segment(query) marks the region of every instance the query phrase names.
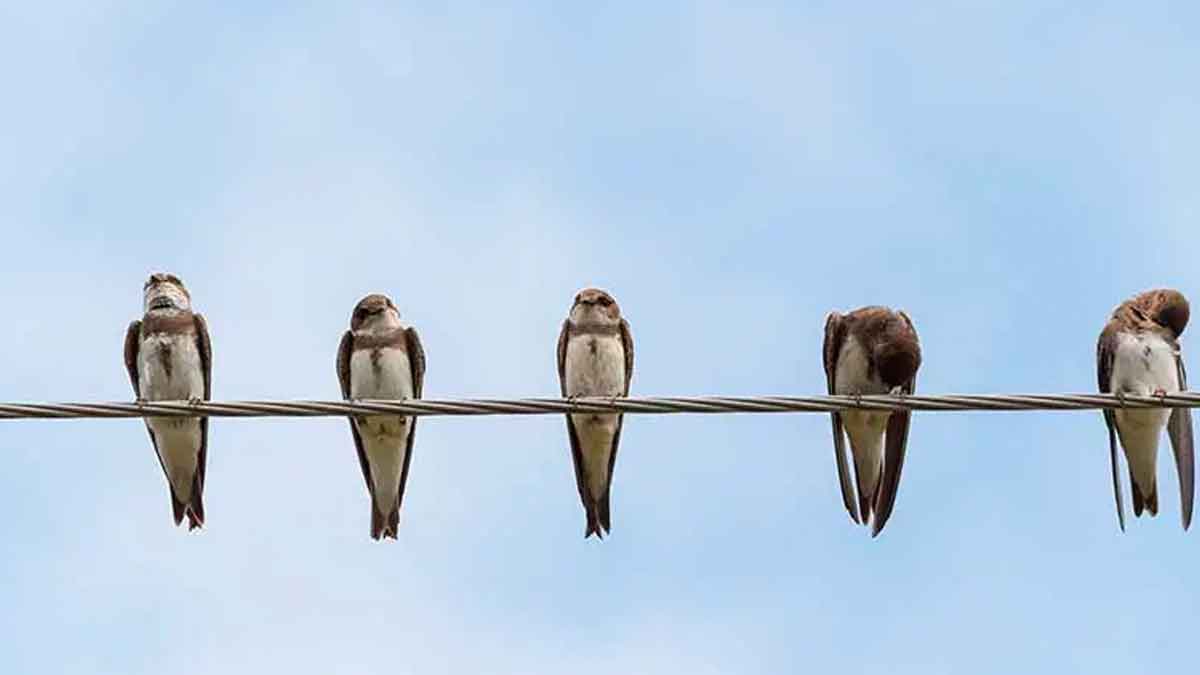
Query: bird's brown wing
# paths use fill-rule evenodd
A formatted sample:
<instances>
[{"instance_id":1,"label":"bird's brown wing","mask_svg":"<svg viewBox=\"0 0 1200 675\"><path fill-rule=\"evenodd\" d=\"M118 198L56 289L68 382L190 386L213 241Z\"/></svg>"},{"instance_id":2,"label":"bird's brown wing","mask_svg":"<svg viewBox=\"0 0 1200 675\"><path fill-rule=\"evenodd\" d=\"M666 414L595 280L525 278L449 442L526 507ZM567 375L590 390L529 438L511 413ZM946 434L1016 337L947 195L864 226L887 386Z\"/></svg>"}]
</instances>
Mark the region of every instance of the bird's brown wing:
<instances>
[{"instance_id":1,"label":"bird's brown wing","mask_svg":"<svg viewBox=\"0 0 1200 675\"><path fill-rule=\"evenodd\" d=\"M424 350L417 331L410 327L405 331L406 349L409 358L414 398L418 399L422 398L426 363ZM409 420L406 450L401 473L396 508L398 512L402 504L413 452L417 417L413 416Z\"/></svg>"},{"instance_id":2,"label":"bird's brown wing","mask_svg":"<svg viewBox=\"0 0 1200 675\"><path fill-rule=\"evenodd\" d=\"M211 400L212 360L211 340L206 321L202 314L193 314L197 350L201 361L201 365L204 382L204 400Z\"/></svg>"},{"instance_id":3,"label":"bird's brown wing","mask_svg":"<svg viewBox=\"0 0 1200 675\"><path fill-rule=\"evenodd\" d=\"M350 377L350 360L353 348L353 332L348 330L344 334L340 342L337 357L336 368L342 394L344 400L350 400L351 396Z\"/></svg>"},{"instance_id":4,"label":"bird's brown wing","mask_svg":"<svg viewBox=\"0 0 1200 675\"><path fill-rule=\"evenodd\" d=\"M405 331L406 349L410 364L412 382L414 397L418 399L422 398L423 390L423 382L425 374L426 364L425 353L417 331L410 327Z\"/></svg>"},{"instance_id":5,"label":"bird's brown wing","mask_svg":"<svg viewBox=\"0 0 1200 675\"><path fill-rule=\"evenodd\" d=\"M837 472L844 505L853 522L860 523L855 488L851 480L846 456L845 441L842 418L840 412L832 412L831 417ZM826 321L823 351L823 360L827 381L827 390L830 395L835 394L837 360L846 336L846 328L844 318L838 312L830 312Z\"/></svg>"},{"instance_id":6,"label":"bird's brown wing","mask_svg":"<svg viewBox=\"0 0 1200 675\"><path fill-rule=\"evenodd\" d=\"M872 536L878 536L886 524L893 510L903 467L912 415L912 410L894 411L889 417L885 437L883 472L878 484L872 510L874 514L872 529ZM915 392L915 372L913 377L903 384L901 389L904 394L910 395ZM903 311L896 312L904 321L915 340L916 332L910 317ZM916 363L919 368L920 362L919 342Z\"/></svg>"},{"instance_id":7,"label":"bird's brown wing","mask_svg":"<svg viewBox=\"0 0 1200 675\"><path fill-rule=\"evenodd\" d=\"M344 334L339 345L337 360L337 369L340 386L344 400L351 400L350 361L353 351L353 332L348 330ZM348 417L349 424L361 470L369 491L373 491L373 482L370 474L370 470L362 440L355 423L353 417Z\"/></svg>"},{"instance_id":8,"label":"bird's brown wing","mask_svg":"<svg viewBox=\"0 0 1200 675\"><path fill-rule=\"evenodd\" d=\"M1176 463L1181 495L1181 511L1183 526L1186 531L1190 525L1193 511L1195 470L1193 429L1190 408L1174 408L1171 414L1168 425L1168 433ZM1187 388L1186 372L1181 353L1177 352L1176 359L1179 389L1184 392Z\"/></svg>"},{"instance_id":9,"label":"bird's brown wing","mask_svg":"<svg viewBox=\"0 0 1200 675\"><path fill-rule=\"evenodd\" d=\"M1101 333L1097 346L1097 366L1098 388L1101 393L1111 393L1111 378L1116 349L1117 327L1110 322ZM1114 411L1106 408L1103 413L1109 436L1111 473L1120 530L1125 531L1125 517L1123 505L1123 495L1119 470L1118 441Z\"/></svg>"},{"instance_id":10,"label":"bird's brown wing","mask_svg":"<svg viewBox=\"0 0 1200 675\"><path fill-rule=\"evenodd\" d=\"M910 410L894 411L889 417L886 429L882 476L879 481L873 507L874 519L872 527L872 536L878 536L889 519L894 507L906 452L906 447L912 414ZM911 395L915 390L915 376L902 386L903 393Z\"/></svg>"},{"instance_id":11,"label":"bird's brown wing","mask_svg":"<svg viewBox=\"0 0 1200 675\"><path fill-rule=\"evenodd\" d=\"M140 347L141 325L141 320L134 320L128 325L124 345L124 361L136 398L140 398L140 387L138 365L138 360Z\"/></svg>"},{"instance_id":12,"label":"bird's brown wing","mask_svg":"<svg viewBox=\"0 0 1200 675\"><path fill-rule=\"evenodd\" d=\"M196 347L200 358L204 385L204 392L203 397L205 401L211 400L212 388L212 358L211 341L206 320L201 314L197 313L193 315L195 330ZM209 417L203 417L200 421L201 436L196 471L193 488L193 510L202 522L204 517L201 496L205 481L207 448L209 433Z\"/></svg>"},{"instance_id":13,"label":"bird's brown wing","mask_svg":"<svg viewBox=\"0 0 1200 675\"><path fill-rule=\"evenodd\" d=\"M621 319L619 326L620 330L620 335L623 347L625 372L625 377L623 395L628 397L629 393L634 364L634 345L631 334L630 325L625 319Z\"/></svg>"},{"instance_id":14,"label":"bird's brown wing","mask_svg":"<svg viewBox=\"0 0 1200 675\"><path fill-rule=\"evenodd\" d=\"M569 329L570 323L567 319L562 325L557 343L556 357L557 369L560 381L560 388L561 396L566 397L566 376L565 371L567 348L569 337Z\"/></svg>"}]
</instances>

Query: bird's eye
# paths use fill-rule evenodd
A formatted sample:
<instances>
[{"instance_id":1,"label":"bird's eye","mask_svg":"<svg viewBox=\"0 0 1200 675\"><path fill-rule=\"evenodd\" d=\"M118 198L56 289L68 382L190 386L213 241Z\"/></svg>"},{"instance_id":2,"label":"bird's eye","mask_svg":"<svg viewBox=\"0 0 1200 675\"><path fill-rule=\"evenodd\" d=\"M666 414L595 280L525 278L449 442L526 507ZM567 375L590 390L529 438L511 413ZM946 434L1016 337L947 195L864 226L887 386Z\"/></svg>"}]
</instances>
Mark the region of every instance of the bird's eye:
<instances>
[{"instance_id":1,"label":"bird's eye","mask_svg":"<svg viewBox=\"0 0 1200 675\"><path fill-rule=\"evenodd\" d=\"M602 306L607 307L612 305L612 301L609 297L601 296L599 299L599 304Z\"/></svg>"}]
</instances>

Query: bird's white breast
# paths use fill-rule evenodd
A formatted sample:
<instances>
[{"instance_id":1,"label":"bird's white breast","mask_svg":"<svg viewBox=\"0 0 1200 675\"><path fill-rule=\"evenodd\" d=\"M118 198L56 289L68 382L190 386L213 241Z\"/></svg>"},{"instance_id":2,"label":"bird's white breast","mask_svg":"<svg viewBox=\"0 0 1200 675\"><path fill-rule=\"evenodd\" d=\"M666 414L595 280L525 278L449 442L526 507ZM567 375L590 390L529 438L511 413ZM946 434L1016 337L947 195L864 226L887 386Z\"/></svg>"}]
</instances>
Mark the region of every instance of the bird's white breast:
<instances>
[{"instance_id":1,"label":"bird's white breast","mask_svg":"<svg viewBox=\"0 0 1200 675\"><path fill-rule=\"evenodd\" d=\"M204 393L204 380L200 358L194 335L188 334L179 335L166 333L145 336L140 346L138 361L139 385L141 396L148 400L185 400L202 397Z\"/></svg>"},{"instance_id":2,"label":"bird's white breast","mask_svg":"<svg viewBox=\"0 0 1200 675\"><path fill-rule=\"evenodd\" d=\"M836 364L835 393L841 395L864 395L887 394L889 390L877 373L871 374L867 351L853 335L846 338L838 355Z\"/></svg>"},{"instance_id":3,"label":"bird's white breast","mask_svg":"<svg viewBox=\"0 0 1200 675\"><path fill-rule=\"evenodd\" d=\"M1114 355L1110 383L1111 392L1135 395L1151 395L1159 389L1169 394L1181 391L1174 347L1158 335L1151 333L1119 333ZM1155 452L1159 435L1171 412L1165 409L1115 410L1116 419L1123 444L1128 452Z\"/></svg>"},{"instance_id":4,"label":"bird's white breast","mask_svg":"<svg viewBox=\"0 0 1200 675\"><path fill-rule=\"evenodd\" d=\"M350 360L350 383L351 397L357 399L403 399L412 398L414 391L410 361L406 352L397 348L386 347L378 350L373 358L373 350L363 349L354 351Z\"/></svg>"},{"instance_id":5,"label":"bird's white breast","mask_svg":"<svg viewBox=\"0 0 1200 675\"><path fill-rule=\"evenodd\" d=\"M194 334L155 333L144 337L139 348L138 365L140 396L147 400L187 400L204 397L204 376ZM149 417L145 422L154 435L158 453L177 497L185 502L190 500L193 478L198 466L198 454L201 442L201 421L195 418L165 417Z\"/></svg>"},{"instance_id":6,"label":"bird's white breast","mask_svg":"<svg viewBox=\"0 0 1200 675\"><path fill-rule=\"evenodd\" d=\"M1119 333L1113 361L1110 385L1112 391L1136 395L1149 395L1160 388L1167 393L1174 393L1180 390L1175 348L1160 336L1153 333Z\"/></svg>"},{"instance_id":7,"label":"bird's white breast","mask_svg":"<svg viewBox=\"0 0 1200 675\"><path fill-rule=\"evenodd\" d=\"M373 482L373 493L383 513L395 502L398 493L412 417L394 415L355 416L354 421L362 439ZM350 383L351 397L357 399L413 399L414 391L410 361L404 349L385 347L377 350L361 349L353 352L350 361Z\"/></svg>"},{"instance_id":8,"label":"bird's white breast","mask_svg":"<svg viewBox=\"0 0 1200 675\"><path fill-rule=\"evenodd\" d=\"M568 396L619 396L624 394L626 376L624 346L619 336L599 335L579 335L569 338L565 359L565 387Z\"/></svg>"}]
</instances>

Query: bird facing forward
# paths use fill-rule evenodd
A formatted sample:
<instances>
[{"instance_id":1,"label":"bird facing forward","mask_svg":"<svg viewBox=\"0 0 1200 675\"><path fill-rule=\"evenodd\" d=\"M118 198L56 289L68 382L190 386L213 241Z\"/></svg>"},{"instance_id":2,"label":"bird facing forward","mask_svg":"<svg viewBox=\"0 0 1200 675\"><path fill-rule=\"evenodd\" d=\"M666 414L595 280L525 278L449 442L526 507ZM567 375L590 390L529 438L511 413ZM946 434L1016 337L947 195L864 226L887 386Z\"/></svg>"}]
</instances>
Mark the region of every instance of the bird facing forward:
<instances>
[{"instance_id":1,"label":"bird facing forward","mask_svg":"<svg viewBox=\"0 0 1200 675\"><path fill-rule=\"evenodd\" d=\"M212 363L211 344L205 318L192 310L190 294L180 279L172 274L156 273L150 276L143 288L144 314L142 319L133 321L128 327L124 347L124 360L136 398L140 401L210 401ZM178 526L186 515L190 531L204 525L204 508L202 498L205 476L208 435L208 417L147 417L145 423L168 483L172 504L174 522Z\"/></svg>"},{"instance_id":2,"label":"bird facing forward","mask_svg":"<svg viewBox=\"0 0 1200 675\"><path fill-rule=\"evenodd\" d=\"M613 297L603 290L588 288L579 292L561 329L557 345L557 362L561 391L563 397L628 397L633 368L634 348L629 325ZM595 413L580 413L566 415L568 432L578 490L586 515L585 538L594 534L601 539L611 529L610 500L613 472L623 424L623 414Z\"/></svg>"},{"instance_id":3,"label":"bird facing forward","mask_svg":"<svg viewBox=\"0 0 1200 675\"><path fill-rule=\"evenodd\" d=\"M343 398L347 400L374 399L421 399L425 369L425 355L416 329L403 325L398 311L391 299L381 294L371 294L359 301L352 313L350 327L341 340L337 358L337 370ZM357 415L350 418L350 426L360 465L371 500L370 536L376 540L386 537L397 539L399 515L409 471L415 434L416 416L384 415Z\"/></svg>"}]
</instances>

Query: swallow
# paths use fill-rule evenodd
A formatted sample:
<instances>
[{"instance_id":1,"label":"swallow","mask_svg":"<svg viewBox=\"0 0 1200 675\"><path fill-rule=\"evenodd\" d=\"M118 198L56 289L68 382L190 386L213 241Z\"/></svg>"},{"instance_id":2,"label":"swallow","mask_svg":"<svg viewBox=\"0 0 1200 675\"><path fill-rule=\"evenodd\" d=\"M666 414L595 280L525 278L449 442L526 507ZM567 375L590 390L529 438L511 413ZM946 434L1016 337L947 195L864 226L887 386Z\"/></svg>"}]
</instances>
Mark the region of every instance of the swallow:
<instances>
[{"instance_id":1,"label":"swallow","mask_svg":"<svg viewBox=\"0 0 1200 675\"><path fill-rule=\"evenodd\" d=\"M209 334L205 317L192 311L190 294L180 279L172 274L154 273L146 282L143 290L144 316L128 325L124 348L125 363L137 401L206 401L211 399L212 354ZM165 417L147 417L145 424L168 483L172 505L174 522L178 526L186 515L191 531L204 525L203 493L208 437L209 418Z\"/></svg>"},{"instance_id":2,"label":"swallow","mask_svg":"<svg viewBox=\"0 0 1200 675\"><path fill-rule=\"evenodd\" d=\"M907 313L882 307L864 307L846 314L831 312L826 319L823 358L829 394L854 396L888 394L897 395L912 394L921 360L920 340ZM905 456L912 411L849 411L832 413L832 427L837 470L844 504L852 520L865 526L871 524L873 538L881 532L893 510ZM844 431L849 435L855 480L852 485L845 455Z\"/></svg>"},{"instance_id":3,"label":"swallow","mask_svg":"<svg viewBox=\"0 0 1200 675\"><path fill-rule=\"evenodd\" d=\"M381 294L371 294L359 301L352 313L349 330L342 336L337 357L337 370L343 398L347 400L375 399L386 400L421 399L425 372L425 355L417 330L402 323L398 309L390 298ZM386 537L397 539L399 515L409 471L415 434L416 417L395 415L358 415L350 417L350 426L360 465L371 500L370 536L376 540Z\"/></svg>"},{"instance_id":4,"label":"swallow","mask_svg":"<svg viewBox=\"0 0 1200 675\"><path fill-rule=\"evenodd\" d=\"M622 317L620 309L613 297L603 290L588 288L576 294L568 316L562 325L557 344L557 362L561 393L564 398L589 397L628 397L633 369L634 351L629 323ZM613 472L623 424L623 414L582 413L566 415L567 427L578 490L586 516L585 539L595 533L599 539L611 530L610 497Z\"/></svg>"},{"instance_id":5,"label":"swallow","mask_svg":"<svg viewBox=\"0 0 1200 675\"><path fill-rule=\"evenodd\" d=\"M1119 305L1100 334L1097 347L1097 373L1100 392L1118 395L1165 396L1186 390L1186 375L1179 340L1189 320L1190 312L1188 300L1175 289L1159 289L1141 293ZM1145 510L1153 517L1159 509L1156 476L1156 461L1161 431L1165 425L1173 449L1179 480L1183 529L1188 530L1192 516L1194 495L1194 450L1191 414L1187 408L1118 409L1103 412L1109 436L1112 479L1120 528L1124 532L1125 522L1118 455L1118 443L1123 447L1130 475L1134 513L1139 518Z\"/></svg>"}]
</instances>

